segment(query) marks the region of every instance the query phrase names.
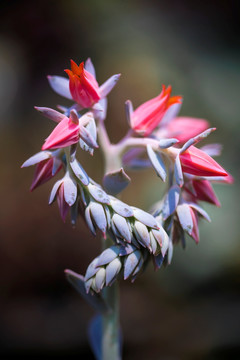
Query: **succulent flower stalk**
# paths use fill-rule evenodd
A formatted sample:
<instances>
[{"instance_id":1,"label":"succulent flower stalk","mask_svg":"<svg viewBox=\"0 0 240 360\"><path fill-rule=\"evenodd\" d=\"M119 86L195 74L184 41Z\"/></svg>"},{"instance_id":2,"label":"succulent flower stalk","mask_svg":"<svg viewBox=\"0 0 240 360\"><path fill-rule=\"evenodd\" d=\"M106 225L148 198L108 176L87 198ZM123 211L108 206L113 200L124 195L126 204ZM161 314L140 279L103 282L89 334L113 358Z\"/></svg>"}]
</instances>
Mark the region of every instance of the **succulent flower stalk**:
<instances>
[{"instance_id":1,"label":"succulent flower stalk","mask_svg":"<svg viewBox=\"0 0 240 360\"><path fill-rule=\"evenodd\" d=\"M120 359L120 347L117 308L117 278L129 279L132 283L142 273L151 260L156 270L171 263L175 247L179 242L185 249L189 236L199 244L199 223L202 218L210 222L210 217L201 205L205 202L221 206L212 186L214 182L232 184L233 178L211 157L220 155L221 146L215 144L197 148L196 144L210 135L216 128L208 128L207 120L178 116L182 102L182 96L171 96L171 86L166 88L163 84L161 93L156 97L144 103L134 111L130 100L125 102L126 115L130 131L116 144L111 143L104 123L107 113L107 97L121 75L113 75L100 87L97 82L94 66L89 58L85 63L81 62L79 66L71 59L71 69L65 70L70 79L59 76L48 76L51 88L60 95L74 102L70 107L58 106L58 110L45 107L35 107L38 111L55 122L56 126L44 142L42 150L25 161L22 167L36 165L31 191L50 180L61 172L63 173L53 186L50 194L49 205L56 200L63 222L70 213L71 222L75 227L79 216L83 218L90 232L95 236L100 232L104 240L103 251L88 266L84 277L69 270L66 271L68 280L88 302L101 312L103 326L98 330L99 334L103 331L109 335L102 334L102 360L111 359ZM128 186L133 186L127 172L128 168L142 170L150 166L159 179L159 184L165 182L165 192L162 198L158 199L149 212L128 204L115 197ZM92 156L100 144L107 170L103 177L103 186L95 182L81 164L78 157L79 151L85 151Z\"/></svg>"}]
</instances>

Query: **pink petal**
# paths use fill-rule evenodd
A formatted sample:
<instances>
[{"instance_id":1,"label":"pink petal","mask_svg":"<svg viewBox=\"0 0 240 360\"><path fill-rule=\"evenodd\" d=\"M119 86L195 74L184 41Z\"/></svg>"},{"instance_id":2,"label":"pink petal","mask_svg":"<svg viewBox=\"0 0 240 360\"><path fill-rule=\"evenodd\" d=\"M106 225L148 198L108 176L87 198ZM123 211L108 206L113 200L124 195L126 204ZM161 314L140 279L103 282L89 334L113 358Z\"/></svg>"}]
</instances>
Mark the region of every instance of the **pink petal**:
<instances>
[{"instance_id":1,"label":"pink petal","mask_svg":"<svg viewBox=\"0 0 240 360\"><path fill-rule=\"evenodd\" d=\"M201 201L205 201L213 204L219 207L221 206L221 205L212 187L211 183L207 180L193 180L192 182L194 190L195 190L197 199Z\"/></svg>"},{"instance_id":2,"label":"pink petal","mask_svg":"<svg viewBox=\"0 0 240 360\"><path fill-rule=\"evenodd\" d=\"M42 147L42 150L58 148L66 147L67 146L77 143L79 139L79 124L74 123L67 117L59 123L47 139Z\"/></svg>"},{"instance_id":3,"label":"pink petal","mask_svg":"<svg viewBox=\"0 0 240 360\"><path fill-rule=\"evenodd\" d=\"M180 158L183 172L199 176L226 176L228 175L226 171L214 160L208 155L206 153L199 149L194 146L190 146L189 149L184 152L185 153L180 154Z\"/></svg>"},{"instance_id":4,"label":"pink petal","mask_svg":"<svg viewBox=\"0 0 240 360\"><path fill-rule=\"evenodd\" d=\"M67 214L70 208L70 207L66 202L64 198L64 185L63 182L59 188L57 196L57 200L61 217L64 222L65 222Z\"/></svg>"},{"instance_id":5,"label":"pink petal","mask_svg":"<svg viewBox=\"0 0 240 360\"><path fill-rule=\"evenodd\" d=\"M53 162L53 158L51 158L40 162L36 167L32 184L30 190L31 191L32 191L39 186L45 183L49 180L58 172L59 172L62 167L62 164L60 164L56 171L54 175L52 174Z\"/></svg>"},{"instance_id":6,"label":"pink petal","mask_svg":"<svg viewBox=\"0 0 240 360\"><path fill-rule=\"evenodd\" d=\"M188 117L177 117L171 121L164 129L165 133L166 132L165 136L168 137L172 137L176 138L180 141L179 142L183 143L207 129L209 127L209 123L206 121L207 120Z\"/></svg>"},{"instance_id":7,"label":"pink petal","mask_svg":"<svg viewBox=\"0 0 240 360\"><path fill-rule=\"evenodd\" d=\"M191 233L191 237L192 237L198 245L199 242L199 233L198 224L198 220L197 216L195 212L191 207L190 210L193 222L193 228Z\"/></svg>"}]
</instances>

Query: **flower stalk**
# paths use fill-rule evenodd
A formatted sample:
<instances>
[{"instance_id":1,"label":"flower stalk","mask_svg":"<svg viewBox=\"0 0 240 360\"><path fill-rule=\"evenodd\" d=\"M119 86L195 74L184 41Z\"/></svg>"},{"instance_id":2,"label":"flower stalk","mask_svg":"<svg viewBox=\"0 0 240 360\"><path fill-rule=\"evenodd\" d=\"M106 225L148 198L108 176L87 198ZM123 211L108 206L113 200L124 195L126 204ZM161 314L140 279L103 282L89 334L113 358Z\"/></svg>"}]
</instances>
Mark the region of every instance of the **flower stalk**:
<instances>
[{"instance_id":1,"label":"flower stalk","mask_svg":"<svg viewBox=\"0 0 240 360\"><path fill-rule=\"evenodd\" d=\"M103 291L103 297L105 301L110 308L110 310L102 315L102 360L121 360L120 351L121 353L120 346L120 339L119 316L119 289L118 282L116 281L111 287L106 287ZM104 240L103 238L102 243L102 250L106 249L109 245L110 239Z\"/></svg>"},{"instance_id":2,"label":"flower stalk","mask_svg":"<svg viewBox=\"0 0 240 360\"><path fill-rule=\"evenodd\" d=\"M218 143L198 149L195 145L208 136L216 128L210 128L206 120L187 117L177 117L182 103L182 96L171 96L171 86L162 88L162 92L156 97L144 103L134 110L130 99L125 102L126 116L130 131L116 144L111 143L104 122L107 112L107 96L119 80L120 74L113 75L99 87L94 67L90 59L78 65L71 60L71 70L66 69L69 79L58 76L49 76L48 80L52 89L60 95L75 102L71 107L57 106L59 111L45 107L35 107L42 114L57 123L54 129L45 141L40 152L26 160L22 167L36 165L31 191L54 177L62 170L65 174L56 181L50 193L49 205L56 200L63 222L69 213L72 225L76 224L79 215L83 218L90 231L95 237L99 231L102 236L102 253L89 263L84 277L70 270L66 271L67 279L89 304L99 313L101 321L93 321L90 336L90 343L97 359L106 360L121 360L121 337L119 323L119 290L117 281L120 277L133 283L151 260L156 270L171 263L174 247L180 242L185 249L187 242L184 235L190 236L197 244L200 240L198 225L201 217L210 222L210 217L198 202L206 202L220 207L220 203L211 184L213 182L232 183L233 179L212 157L219 155L221 148ZM142 170L148 167L152 168L160 179L167 184L164 196L153 205L150 213L120 201L120 194L129 184L131 180L125 170ZM78 160L77 153L79 149L92 155L99 146L103 154L105 170L102 182L103 186L96 183L87 173ZM151 187L148 182L145 187Z\"/></svg>"}]
</instances>

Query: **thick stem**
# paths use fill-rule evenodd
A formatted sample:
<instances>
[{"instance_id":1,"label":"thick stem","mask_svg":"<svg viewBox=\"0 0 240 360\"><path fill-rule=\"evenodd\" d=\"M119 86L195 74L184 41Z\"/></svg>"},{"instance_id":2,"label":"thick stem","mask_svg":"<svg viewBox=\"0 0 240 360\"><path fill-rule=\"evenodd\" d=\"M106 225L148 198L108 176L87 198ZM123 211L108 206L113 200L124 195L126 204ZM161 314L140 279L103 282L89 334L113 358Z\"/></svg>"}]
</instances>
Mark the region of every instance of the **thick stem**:
<instances>
[{"instance_id":1,"label":"thick stem","mask_svg":"<svg viewBox=\"0 0 240 360\"><path fill-rule=\"evenodd\" d=\"M119 331L119 293L118 282L116 281L111 287L106 287L103 291L103 296L106 302L109 306L111 310L109 312L102 314L102 356L101 360L120 360L121 358L120 354ZM105 250L107 247L112 245L111 240L109 239L102 239L102 250Z\"/></svg>"},{"instance_id":2,"label":"thick stem","mask_svg":"<svg viewBox=\"0 0 240 360\"><path fill-rule=\"evenodd\" d=\"M152 150L158 151L162 153L171 159L175 159L177 155L178 151L177 149L170 147L172 148L161 149L159 146L159 141L155 139L149 138L140 138L128 137L123 140L125 141L120 141L118 144L114 145L115 151L118 155L122 155L125 152L130 148L135 147L141 147L146 148L148 144L149 145L154 149Z\"/></svg>"},{"instance_id":3,"label":"thick stem","mask_svg":"<svg viewBox=\"0 0 240 360\"><path fill-rule=\"evenodd\" d=\"M98 138L102 152L103 152L105 164L105 173L111 172L112 171L117 170L122 167L120 155L115 145L111 144L103 121L99 121L98 126Z\"/></svg>"},{"instance_id":4,"label":"thick stem","mask_svg":"<svg viewBox=\"0 0 240 360\"><path fill-rule=\"evenodd\" d=\"M111 310L109 312L102 314L102 355L101 360L121 360L120 354L119 331L119 293L117 280L112 286L106 287L103 291L103 296L106 302L109 306ZM99 121L98 126L98 138L101 148L103 152L105 163L105 173L111 171L121 168L121 161L119 156L115 153L114 149L114 145L111 144L106 130L104 122ZM112 241L109 239L102 239L102 250L104 250L108 247L112 245Z\"/></svg>"},{"instance_id":5,"label":"thick stem","mask_svg":"<svg viewBox=\"0 0 240 360\"><path fill-rule=\"evenodd\" d=\"M110 287L105 287L103 296L111 308L113 310L103 315L102 320L103 327L102 338L102 360L121 360L120 354L119 331L119 294L118 283L117 281Z\"/></svg>"}]
</instances>

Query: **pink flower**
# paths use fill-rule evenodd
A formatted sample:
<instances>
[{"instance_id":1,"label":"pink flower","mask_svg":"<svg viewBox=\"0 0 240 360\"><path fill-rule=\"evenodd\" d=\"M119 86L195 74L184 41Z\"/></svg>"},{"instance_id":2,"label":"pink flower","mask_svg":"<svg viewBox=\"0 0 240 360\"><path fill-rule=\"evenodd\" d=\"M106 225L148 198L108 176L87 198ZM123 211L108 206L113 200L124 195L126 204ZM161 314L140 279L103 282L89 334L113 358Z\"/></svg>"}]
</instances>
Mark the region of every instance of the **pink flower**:
<instances>
[{"instance_id":1,"label":"pink flower","mask_svg":"<svg viewBox=\"0 0 240 360\"><path fill-rule=\"evenodd\" d=\"M199 176L227 176L228 174L213 158L208 155L203 151L199 149L194 146L190 146L186 151L181 154L180 155L180 159L182 167L183 172Z\"/></svg>"},{"instance_id":2,"label":"pink flower","mask_svg":"<svg viewBox=\"0 0 240 360\"><path fill-rule=\"evenodd\" d=\"M38 187L39 186L45 183L51 179L56 174L60 171L62 167L62 163L59 161L58 165L54 173L53 170L54 160L53 158L49 158L51 159L44 160L37 164L34 175L33 181L30 188L30 191L32 191Z\"/></svg>"},{"instance_id":3,"label":"pink flower","mask_svg":"<svg viewBox=\"0 0 240 360\"><path fill-rule=\"evenodd\" d=\"M193 186L194 193L191 192L191 189L190 191L193 196L195 199L196 200L204 201L220 207L221 205L215 193L211 184L208 180L204 180L200 179L199 180L195 179L191 182L192 188Z\"/></svg>"},{"instance_id":4,"label":"pink flower","mask_svg":"<svg viewBox=\"0 0 240 360\"><path fill-rule=\"evenodd\" d=\"M177 103L181 103L182 97L178 96L170 97L171 93L171 85L166 89L165 84L162 87L162 92L156 97L150 100L139 106L136 110L132 112L130 121L132 129L137 132L144 136L147 136L158 126L169 107Z\"/></svg>"},{"instance_id":5,"label":"pink flower","mask_svg":"<svg viewBox=\"0 0 240 360\"><path fill-rule=\"evenodd\" d=\"M85 113L82 117L78 118L77 112L75 110L71 110L69 118L65 116L63 118L58 124L49 136L45 141L44 145L42 146L42 150L61 148L69 146L74 144L78 142L80 138L91 148L97 148L98 146L96 140L87 129L86 126L90 123L88 122L94 121L92 112Z\"/></svg>"},{"instance_id":6,"label":"pink flower","mask_svg":"<svg viewBox=\"0 0 240 360\"><path fill-rule=\"evenodd\" d=\"M161 128L158 135L161 137L163 135L167 138L174 138L178 139L180 143L184 143L185 142L191 138L201 133L209 127L209 123L206 120L202 119L187 117L176 117L168 123L165 127Z\"/></svg>"},{"instance_id":7,"label":"pink flower","mask_svg":"<svg viewBox=\"0 0 240 360\"><path fill-rule=\"evenodd\" d=\"M51 151L43 151L34 155L24 162L22 166L20 167L26 167L34 165L36 165L33 181L30 188L30 191L32 191L39 186L45 183L53 177L61 170L62 166L61 156L59 152L60 151L49 152Z\"/></svg>"},{"instance_id":8,"label":"pink flower","mask_svg":"<svg viewBox=\"0 0 240 360\"><path fill-rule=\"evenodd\" d=\"M44 145L42 146L42 150L61 148L74 144L78 142L80 137L80 132L79 123L76 123L72 121L72 119L65 117L54 129L47 139L45 141Z\"/></svg>"},{"instance_id":9,"label":"pink flower","mask_svg":"<svg viewBox=\"0 0 240 360\"><path fill-rule=\"evenodd\" d=\"M80 63L79 67L72 59L71 61L71 70L67 69L64 71L68 74L70 82L69 83L69 88L73 99L84 108L88 108L99 101L101 97L98 84L94 76L84 68L84 62Z\"/></svg>"},{"instance_id":10,"label":"pink flower","mask_svg":"<svg viewBox=\"0 0 240 360\"><path fill-rule=\"evenodd\" d=\"M96 80L95 70L90 58L84 63L83 61L79 66L71 59L71 70L66 68L65 72L69 75L69 79L59 76L48 76L49 83L53 90L60 95L68 99L74 100L78 103L80 107L85 108L89 108L93 107L98 102L99 108L103 106L103 112L107 105L99 100L104 100L120 78L120 74L116 74L112 76L108 79L100 86Z\"/></svg>"}]
</instances>

